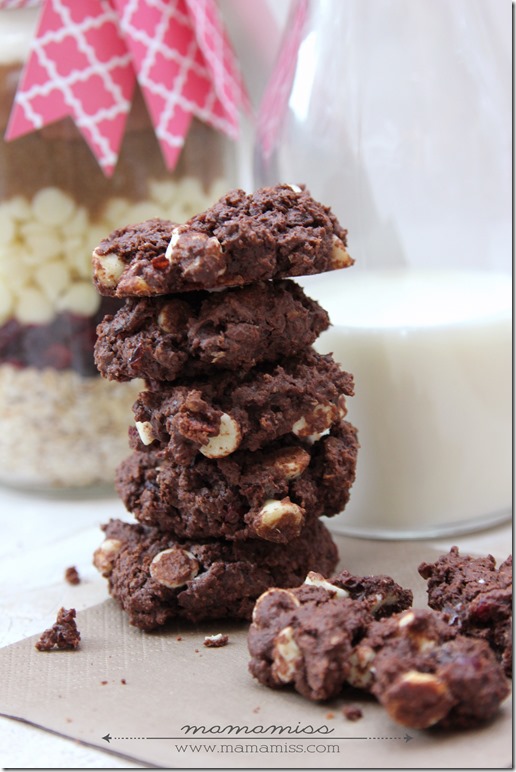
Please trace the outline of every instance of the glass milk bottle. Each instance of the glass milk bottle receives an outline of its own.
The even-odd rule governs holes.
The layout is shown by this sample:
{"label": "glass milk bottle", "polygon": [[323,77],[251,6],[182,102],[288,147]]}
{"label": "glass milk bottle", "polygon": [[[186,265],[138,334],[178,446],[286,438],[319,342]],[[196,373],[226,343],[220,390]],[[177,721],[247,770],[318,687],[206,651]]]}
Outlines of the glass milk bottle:
{"label": "glass milk bottle", "polygon": [[320,352],[332,351],[345,369],[354,374],[356,394],[349,401],[349,420],[357,426],[360,443],[356,481],[346,511],[331,521],[332,527],[350,534],[388,538],[419,537],[472,530],[509,519],[512,487],[511,432],[511,202],[510,5],[476,0],[419,0],[293,0],[278,59],[259,111],[254,164],[256,186],[276,182],[305,183],[314,196],[330,206],[348,231],[348,246],[356,265],[340,274],[306,278],[300,282],[329,311],[333,326],[315,343]]}
{"label": "glass milk bottle", "polygon": [[141,93],[135,94],[115,172],[107,178],[70,117],[6,142],[4,138],[22,68],[35,33],[38,9],[0,10],[0,290],[0,481],[4,484],[47,491],[96,489],[112,485],[115,467],[127,453],[127,428],[131,421],[131,406],[143,383],[139,382],[119,384],[101,379],[92,360],[96,326],[106,313],[115,311],[118,301],[99,297],[91,282],[91,252],[101,239],[117,227],[159,216],[181,222],[212,203],[233,183],[234,170],[231,143],[214,130],[194,120],[174,173],[166,169]]}

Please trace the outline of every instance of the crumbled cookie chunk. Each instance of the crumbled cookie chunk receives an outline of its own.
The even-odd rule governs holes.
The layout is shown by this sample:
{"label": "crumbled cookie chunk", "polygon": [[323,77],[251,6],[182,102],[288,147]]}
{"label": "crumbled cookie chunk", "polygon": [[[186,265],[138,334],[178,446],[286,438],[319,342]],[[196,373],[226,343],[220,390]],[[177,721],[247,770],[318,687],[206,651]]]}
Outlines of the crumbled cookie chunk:
{"label": "crumbled cookie chunk", "polygon": [[[141,522],[173,533],[180,538],[221,538],[232,540],[258,538],[273,542],[286,543],[299,536],[303,527],[320,516],[332,516],[341,512],[348,502],[355,474],[358,445],[356,429],[346,422],[341,422],[320,440],[313,443],[289,435],[258,451],[237,451],[223,459],[208,459],[200,454],[187,466],[154,451],[132,453],[117,469],[116,488],[127,509]],[[97,567],[110,571],[110,555],[118,545],[114,544],[97,553]]]}
{"label": "crumbled cookie chunk", "polygon": [[428,602],[431,608],[442,611],[449,623],[465,635],[486,640],[503,664],[507,675],[512,675],[512,555],[497,568],[495,559],[490,555],[483,557],[474,557],[467,555],[460,555],[458,548],[454,545],[449,553],[440,557],[433,563],[423,562],[418,569],[421,576],[428,581]]}
{"label": "crumbled cookie chunk", "polygon": [[100,294],[122,297],[136,297],[160,295],[199,289],[211,289],[249,284],[259,281],[319,273],[351,266],[353,262],[346,249],[347,234],[329,208],[315,201],[305,189],[284,185],[278,185],[247,194],[242,190],[230,191],[206,211],[191,218],[186,224],[178,226],[169,221],[158,218],[116,230],[100,243],[93,253],[93,277]]}
{"label": "crumbled cookie chunk", "polygon": [[250,619],[255,599],[271,585],[287,586],[298,583],[306,573],[317,565],[323,565],[327,571],[333,570],[337,560],[337,550],[329,532],[318,520],[306,526],[301,535],[287,545],[273,544],[258,539],[233,542],[222,540],[179,540],[169,532],[164,532],[154,528],[112,520],[103,529],[110,544],[117,543],[117,550],[109,550],[109,573],[103,570],[104,562],[100,561],[101,571],[108,579],[110,593],[128,614],[130,623],[144,630],[150,630],[165,624],[169,619],[182,618],[192,621],[215,619]]}
{"label": "crumbled cookie chunk", "polygon": [[214,374],[210,379],[202,379],[154,388],[141,392],[133,407],[136,429],[131,434],[131,444],[137,450],[160,449],[179,463],[188,464],[199,452],[209,458],[220,458],[230,455],[238,448],[256,450],[287,434],[310,440],[316,439],[342,420],[346,413],[345,397],[353,395],[353,380],[351,375],[343,371],[330,355],[321,355],[309,348],[302,356],[283,360],[281,364],[263,365],[242,376],[227,372]]}
{"label": "crumbled cookie chunk", "polygon": [[75,585],[79,584],[81,581],[80,575],[75,566],[71,566],[66,568],[64,576],[66,581],[70,584]]}
{"label": "crumbled cookie chunk", "polygon": [[359,705],[349,704],[351,705],[345,705],[342,709],[342,713],[347,720],[354,722],[360,720],[363,716],[363,712]]}
{"label": "crumbled cookie chunk", "polygon": [[331,580],[332,584],[346,591],[352,599],[365,601],[367,606],[375,618],[381,618],[403,610],[411,606],[413,601],[413,594],[411,590],[403,588],[390,577],[383,575],[376,575],[360,577],[354,576],[346,570],[342,570],[338,575]]}
{"label": "crumbled cookie chunk", "polygon": [[263,282],[222,292],[195,292],[158,298],[128,299],[116,314],[106,316],[98,328],[95,349],[95,361],[101,374],[111,380],[123,381],[139,378],[171,382],[179,378],[205,376],[221,370],[237,371],[242,375],[261,362],[272,362],[300,354],[329,326],[328,315],[317,302],[307,297],[300,286],[289,280],[274,282]]}
{"label": "crumbled cookie chunk", "polygon": [[[250,672],[261,682],[273,688],[292,683],[296,690],[310,699],[321,700],[336,696],[352,676],[352,651],[357,642],[363,637],[374,618],[373,611],[381,611],[377,596],[379,587],[386,588],[398,598],[397,602],[383,606],[381,613],[386,614],[397,606],[410,603],[413,595],[386,577],[353,577],[346,570],[331,580],[316,572],[309,572],[303,585],[285,590],[273,588],[264,593],[256,603],[248,640],[251,655]],[[350,591],[343,587],[348,579]],[[362,597],[353,597],[353,592]]]}
{"label": "crumbled cookie chunk", "polygon": [[424,729],[434,726],[456,728],[474,727],[493,718],[509,691],[508,683],[502,668],[485,642],[468,638],[459,634],[449,626],[442,615],[432,610],[411,609],[374,622],[352,654],[353,668],[350,682],[354,685],[370,690],[385,708],[393,720],[409,728]]}
{"label": "crumbled cookie chunk", "polygon": [[42,633],[40,639],[36,642],[35,647],[40,651],[49,651],[53,649],[78,649],[80,642],[80,633],[77,628],[75,620],[76,614],[76,609],[68,609],[61,608],[58,613],[56,621],[54,625]]}
{"label": "crumbled cookie chunk", "polygon": [[[308,699],[319,700],[336,697],[346,684],[372,693],[386,709],[392,719],[406,727],[424,729],[434,726],[461,728],[473,727],[491,719],[509,692],[508,682],[490,647],[483,641],[467,638],[448,625],[443,615],[432,610],[409,609],[386,616],[400,604],[411,601],[411,593],[400,588],[387,577],[351,577],[347,571],[343,576],[328,580],[318,573],[310,573],[302,587],[267,590],[256,602],[248,638],[251,674],[268,687],[276,688],[289,684]],[[379,586],[386,588],[399,599],[383,606],[371,603]],[[343,586],[347,581],[350,590],[357,589],[356,599]]]}
{"label": "crumbled cookie chunk", "polygon": [[226,646],[229,642],[229,636],[226,634],[218,633],[220,634],[205,636],[203,644],[205,647],[212,648],[217,648]]}

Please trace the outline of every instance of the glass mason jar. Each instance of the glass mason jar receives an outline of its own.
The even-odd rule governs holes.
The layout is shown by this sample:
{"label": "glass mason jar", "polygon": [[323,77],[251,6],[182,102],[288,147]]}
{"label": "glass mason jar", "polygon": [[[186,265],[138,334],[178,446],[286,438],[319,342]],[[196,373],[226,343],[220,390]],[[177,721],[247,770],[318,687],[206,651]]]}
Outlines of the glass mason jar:
{"label": "glass mason jar", "polygon": [[115,467],[128,452],[127,430],[131,420],[131,406],[143,383],[114,383],[101,379],[92,360],[96,326],[106,313],[112,313],[120,302],[98,296],[91,280],[91,250],[116,227],[158,216],[180,222],[205,209],[234,183],[233,151],[229,140],[200,122],[193,122],[177,165],[172,174],[166,167],[141,94],[137,92],[130,112],[119,160],[113,176],[107,179],[70,117],[11,141],[3,139],[21,72],[36,27],[37,9],[0,10],[0,296],[0,481],[5,484],[40,490],[89,489],[112,486]]}
{"label": "glass mason jar", "polygon": [[415,538],[475,530],[510,518],[512,493],[511,302],[511,41],[510,6],[476,0],[293,0],[278,58],[259,111],[254,163],[254,184],[305,183],[313,196],[329,205],[348,231],[349,251],[356,261],[350,270],[300,280],[306,291],[328,309],[333,325],[315,344],[322,353],[330,351],[355,378],[355,396],[349,400],[349,419],[357,426],[360,440],[356,480],[346,511],[331,521],[332,527],[348,534],[390,538]]}

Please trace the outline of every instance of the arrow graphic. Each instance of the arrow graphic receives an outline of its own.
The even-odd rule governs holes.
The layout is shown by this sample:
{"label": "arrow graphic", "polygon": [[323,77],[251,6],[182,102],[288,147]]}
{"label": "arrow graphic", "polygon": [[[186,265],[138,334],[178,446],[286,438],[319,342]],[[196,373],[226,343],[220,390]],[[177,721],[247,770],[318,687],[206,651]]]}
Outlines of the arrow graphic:
{"label": "arrow graphic", "polygon": [[198,741],[212,741],[216,740],[225,741],[231,740],[236,741],[244,739],[246,740],[282,740],[291,739],[301,740],[341,740],[374,740],[378,741],[397,740],[403,740],[406,744],[414,738],[408,734],[401,736],[379,736],[381,737],[371,736],[337,737],[325,735],[320,737],[311,735],[310,737],[302,737],[289,735],[288,737],[284,737],[276,735],[272,736],[264,736],[239,738],[235,736],[213,737],[182,736],[176,737],[172,736],[164,737],[140,736],[122,736],[112,737],[109,733],[101,738],[110,744],[110,740],[151,740]]}

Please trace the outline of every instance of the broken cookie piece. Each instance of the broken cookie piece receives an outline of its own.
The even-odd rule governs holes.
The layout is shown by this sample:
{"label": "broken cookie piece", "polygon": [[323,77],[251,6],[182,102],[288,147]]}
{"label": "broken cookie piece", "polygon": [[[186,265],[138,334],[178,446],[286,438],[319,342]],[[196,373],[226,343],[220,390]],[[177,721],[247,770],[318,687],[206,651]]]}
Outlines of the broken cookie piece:
{"label": "broken cookie piece", "polygon": [[419,573],[428,583],[428,603],[431,608],[441,611],[445,616],[449,624],[465,635],[484,640],[489,644],[503,665],[508,676],[512,674],[512,558],[510,555],[497,569],[495,559],[490,555],[479,557],[460,555],[457,547],[453,546],[448,554],[440,556],[434,563],[422,563],[419,567]]}
{"label": "broken cookie piece", "polygon": [[[395,609],[411,602],[412,594],[387,577],[354,577],[345,571],[330,581],[318,573],[311,572],[301,587],[267,590],[256,602],[248,639],[251,674],[264,685],[274,688],[291,685],[301,694],[313,700],[334,698],[348,685],[371,693],[378,699],[393,720],[408,728],[426,729],[434,726],[456,728],[474,727],[493,718],[509,691],[507,677],[487,643],[460,635],[438,611],[409,608],[389,615]],[[383,606],[377,598],[380,594],[389,599]]]}
{"label": "broken cookie piece", "polygon": [[36,642],[35,647],[40,651],[49,651],[53,649],[78,649],[80,642],[80,633],[77,628],[75,620],[77,610],[61,608],[58,613],[56,621],[53,626],[42,633],[40,639]]}
{"label": "broken cookie piece", "polygon": [[203,643],[204,646],[208,648],[218,648],[226,646],[229,642],[229,635],[220,633],[218,634],[205,636]]}
{"label": "broken cookie piece", "polygon": [[492,719],[497,712],[501,703],[509,693],[509,685],[502,668],[485,642],[468,638],[457,633],[438,612],[427,609],[411,609],[373,623],[352,654],[353,669],[349,681],[352,685],[370,690],[385,708],[393,720],[408,728],[425,729],[435,726],[443,728],[470,728]]}
{"label": "broken cookie piece", "polygon": [[282,184],[247,194],[242,190],[232,190],[206,211],[193,217],[185,224],[178,226],[169,221],[158,218],[117,230],[101,242],[93,253],[93,277],[100,294],[122,297],[144,297],[195,290],[239,286],[265,280],[314,274],[343,268],[354,264],[346,249],[347,231],[341,227],[331,209],[315,201],[305,188]]}
{"label": "broken cookie piece", "polygon": [[[329,580],[317,572],[309,572],[303,585],[285,590],[274,588],[267,591],[256,602],[248,640],[251,657],[249,668],[253,676],[266,685],[275,688],[290,684],[301,694],[313,700],[323,700],[336,696],[352,676],[353,661],[351,653],[374,619],[373,613],[380,610],[378,587],[388,588],[392,598],[396,595],[397,601],[381,609],[383,614],[389,613],[389,609],[403,607],[411,602],[412,594],[386,577],[353,577],[346,571]],[[347,580],[351,589],[347,590],[342,586]],[[360,599],[352,596],[354,592],[361,595]]]}

